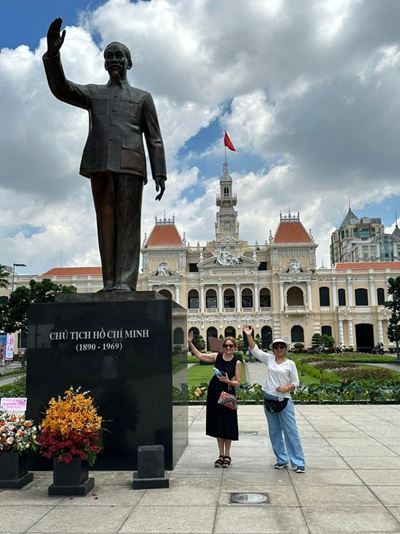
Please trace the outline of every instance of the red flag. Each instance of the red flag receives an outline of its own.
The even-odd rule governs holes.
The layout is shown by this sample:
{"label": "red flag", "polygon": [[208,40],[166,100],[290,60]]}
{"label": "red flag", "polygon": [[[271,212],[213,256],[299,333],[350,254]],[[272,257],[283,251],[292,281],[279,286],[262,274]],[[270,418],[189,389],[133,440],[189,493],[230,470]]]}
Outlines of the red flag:
{"label": "red flag", "polygon": [[224,143],[225,147],[226,147],[232,151],[237,151],[225,130],[224,139]]}

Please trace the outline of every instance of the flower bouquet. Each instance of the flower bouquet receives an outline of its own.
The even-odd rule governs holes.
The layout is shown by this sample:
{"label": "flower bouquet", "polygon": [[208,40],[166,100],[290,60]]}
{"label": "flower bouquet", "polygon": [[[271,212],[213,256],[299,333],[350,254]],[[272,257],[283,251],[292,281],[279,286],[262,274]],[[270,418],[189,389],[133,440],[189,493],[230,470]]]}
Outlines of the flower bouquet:
{"label": "flower bouquet", "polygon": [[33,480],[33,473],[28,473],[27,464],[27,451],[38,449],[38,430],[32,420],[26,419],[24,415],[16,415],[0,410],[0,488],[10,488],[19,489]]}
{"label": "flower bouquet", "polygon": [[38,446],[38,430],[32,420],[25,419],[25,415],[16,415],[0,410],[0,454],[4,452],[15,452],[20,454],[32,450],[37,450]]}
{"label": "flower bouquet", "polygon": [[70,387],[61,398],[51,398],[50,403],[40,427],[41,432],[39,437],[40,451],[41,455],[47,458],[56,458],[58,462],[62,462],[68,464],[72,462],[74,457],[78,457],[92,466],[95,462],[97,455],[102,449],[101,430],[102,418],[97,414],[97,410],[93,403],[93,399],[88,392],[81,392],[80,388],[76,389]]}

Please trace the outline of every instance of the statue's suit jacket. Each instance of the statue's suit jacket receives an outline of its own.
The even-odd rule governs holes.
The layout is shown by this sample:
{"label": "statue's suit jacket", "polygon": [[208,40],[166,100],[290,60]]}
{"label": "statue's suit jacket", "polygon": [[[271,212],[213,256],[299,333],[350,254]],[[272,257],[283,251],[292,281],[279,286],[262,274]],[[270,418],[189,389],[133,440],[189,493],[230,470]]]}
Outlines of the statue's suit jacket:
{"label": "statue's suit jacket", "polygon": [[89,132],[81,161],[80,174],[89,178],[94,173],[110,171],[118,173],[126,173],[140,176],[146,183],[147,175],[143,138],[144,134],[148,151],[153,178],[160,176],[166,177],[165,153],[156,111],[152,97],[148,92],[129,86],[127,81],[102,85],[80,85],[67,80],[64,74],[59,54],[49,57],[45,54],[43,58],[47,79],[52,93],[60,100],[72,105],[86,109],[89,113]]}

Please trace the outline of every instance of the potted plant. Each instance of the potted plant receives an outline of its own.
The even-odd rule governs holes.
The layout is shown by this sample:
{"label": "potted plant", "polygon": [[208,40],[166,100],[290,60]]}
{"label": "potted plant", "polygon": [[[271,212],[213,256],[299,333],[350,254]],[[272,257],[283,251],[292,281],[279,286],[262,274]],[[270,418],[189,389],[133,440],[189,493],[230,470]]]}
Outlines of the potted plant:
{"label": "potted plant", "polygon": [[98,414],[92,398],[88,391],[83,392],[70,386],[61,397],[51,398],[44,418],[40,426],[41,431],[39,436],[40,452],[42,456],[53,459],[53,483],[49,488],[49,495],[86,495],[94,486],[94,479],[88,477],[88,466],[94,465],[98,454],[102,449],[101,429],[102,419]]}
{"label": "potted plant", "polygon": [[24,415],[16,415],[0,410],[0,488],[10,488],[19,489],[33,480],[33,474],[28,472],[27,467],[27,452],[31,450],[36,450],[38,446],[38,431],[32,420],[26,419]]}

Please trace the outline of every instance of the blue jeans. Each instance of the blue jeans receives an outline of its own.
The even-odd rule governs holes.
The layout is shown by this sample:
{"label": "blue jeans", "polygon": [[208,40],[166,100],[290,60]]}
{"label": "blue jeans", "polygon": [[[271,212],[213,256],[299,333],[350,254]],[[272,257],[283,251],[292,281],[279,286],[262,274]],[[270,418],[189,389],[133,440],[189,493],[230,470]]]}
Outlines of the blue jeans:
{"label": "blue jeans", "polygon": [[[300,437],[297,427],[293,402],[290,398],[287,405],[281,412],[275,413],[270,413],[265,410],[268,426],[270,439],[273,451],[276,457],[277,463],[284,464],[290,462],[293,468],[305,466],[304,455],[301,444]],[[264,392],[264,398],[278,400],[278,397],[270,395]]]}

